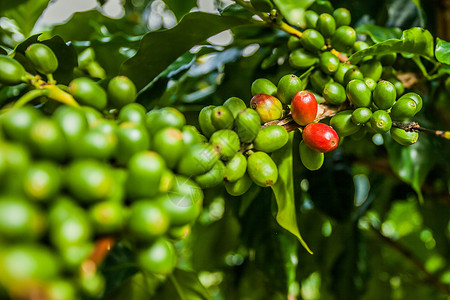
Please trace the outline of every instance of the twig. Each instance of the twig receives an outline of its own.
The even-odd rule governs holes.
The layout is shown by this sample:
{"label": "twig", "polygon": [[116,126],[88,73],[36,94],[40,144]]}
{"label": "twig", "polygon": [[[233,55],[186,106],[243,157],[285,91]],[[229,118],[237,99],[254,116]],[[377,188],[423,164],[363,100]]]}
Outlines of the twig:
{"label": "twig", "polygon": [[371,225],[371,229],[377,236],[380,239],[386,244],[404,256],[408,260],[418,269],[425,275],[426,279],[425,281],[433,285],[443,292],[447,295],[450,295],[450,287],[445,284],[437,277],[426,269],[423,263],[409,250],[390,238],[381,233],[378,229]]}
{"label": "twig", "polygon": [[98,267],[103,261],[111,249],[115,242],[115,238],[111,237],[106,237],[96,241],[95,248],[89,257],[89,258],[84,261],[81,266],[81,270],[82,274],[88,276],[94,274],[98,268]]}
{"label": "twig", "polygon": [[430,134],[432,134],[439,137],[450,140],[450,131],[438,130],[434,130],[421,127],[417,122],[405,123],[394,121],[392,125],[395,127],[402,129],[406,131],[420,132],[424,132]]}

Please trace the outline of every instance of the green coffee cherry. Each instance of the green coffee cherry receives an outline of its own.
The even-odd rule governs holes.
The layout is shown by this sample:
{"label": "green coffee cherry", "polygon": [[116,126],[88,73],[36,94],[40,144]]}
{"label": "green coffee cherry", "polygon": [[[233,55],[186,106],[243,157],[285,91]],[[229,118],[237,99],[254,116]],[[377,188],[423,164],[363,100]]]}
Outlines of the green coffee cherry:
{"label": "green coffee cherry", "polygon": [[299,148],[300,158],[302,163],[308,170],[312,171],[320,169],[323,164],[324,160],[324,153],[318,152],[315,151],[311,149],[305,144],[303,140],[300,143]]}
{"label": "green coffee cherry", "polygon": [[294,36],[290,36],[287,43],[288,49],[292,51],[301,47],[301,43],[299,38]]}
{"label": "green coffee cherry", "polygon": [[127,164],[130,158],[136,153],[143,151],[148,150],[150,145],[150,139],[147,130],[142,126],[129,122],[121,123],[118,129],[117,134],[118,141],[115,156],[116,159],[119,164],[123,165]]}
{"label": "green coffee cherry", "polygon": [[255,110],[251,109],[245,109],[239,113],[236,119],[235,124],[235,130],[237,133],[241,142],[244,143],[249,143],[253,141],[256,137],[260,129],[261,120],[258,114]]}
{"label": "green coffee cherry", "polygon": [[55,54],[52,49],[44,44],[40,43],[36,43],[29,45],[25,52],[25,55],[30,61],[36,70],[40,73],[45,75],[54,73],[58,67],[58,60]]}
{"label": "green coffee cherry", "polygon": [[254,146],[255,150],[262,151],[268,153],[275,151],[283,147],[287,142],[289,137],[287,131],[283,126],[277,125],[270,125],[261,129],[258,134],[254,142]]}
{"label": "green coffee cherry", "polygon": [[103,275],[97,272],[98,273],[90,273],[87,275],[81,275],[78,279],[78,285],[82,293],[91,298],[95,298],[99,297],[104,290],[105,288],[105,279]]}
{"label": "green coffee cherry", "polygon": [[319,70],[314,70],[316,71],[313,71],[309,78],[314,91],[318,93],[322,93],[327,83],[333,82],[333,80],[330,76],[325,74]]}
{"label": "green coffee cherry", "polygon": [[278,179],[278,169],[276,165],[272,159],[267,153],[263,152],[255,152],[248,157],[247,172],[253,182],[259,186],[266,187],[270,186],[276,183]]}
{"label": "green coffee cherry", "polygon": [[359,107],[361,108],[358,108],[353,111],[351,119],[354,124],[359,125],[364,124],[369,121],[372,115],[372,111],[368,108],[364,107]]}
{"label": "green coffee cherry", "polygon": [[169,127],[173,127],[181,130],[186,123],[185,116],[181,112],[176,109],[172,107],[165,107],[158,110],[153,110],[147,113],[146,125],[148,132],[152,135],[156,134],[161,129]]}
{"label": "green coffee cherry", "polygon": [[393,84],[396,90],[397,97],[403,95],[405,89],[403,83],[396,77],[391,77],[387,79],[387,80]]}
{"label": "green coffee cherry", "polygon": [[339,136],[339,137],[343,137],[351,135],[357,132],[360,128],[359,126],[354,124],[352,121],[352,115],[353,111],[351,110],[346,110],[338,113],[330,119],[330,126],[336,131]]}
{"label": "green coffee cherry", "polygon": [[344,84],[344,76],[347,71],[353,66],[345,63],[340,63],[338,68],[336,72],[334,74],[334,80],[339,83],[342,84]]}
{"label": "green coffee cherry", "polygon": [[144,270],[152,274],[163,275],[171,274],[176,265],[177,259],[176,251],[172,243],[164,238],[160,238],[148,246],[139,250],[137,257],[137,261],[139,266]]}
{"label": "green coffee cherry", "polygon": [[363,73],[364,77],[372,78],[374,81],[378,81],[380,79],[382,72],[382,66],[380,61],[373,59],[363,63],[360,67],[360,71]]}
{"label": "green coffee cherry", "polygon": [[52,119],[47,118],[43,118],[36,121],[33,125],[29,133],[29,142],[32,150],[39,156],[45,158],[60,160],[60,161],[65,159],[67,154],[68,146],[63,133],[57,122]]}
{"label": "green coffee cherry", "polygon": [[348,26],[341,26],[336,29],[336,30],[334,34],[331,39],[331,43],[334,48],[339,51],[345,52],[351,49],[356,40],[356,32],[352,27]]}
{"label": "green coffee cherry", "polygon": [[230,110],[233,116],[233,118],[236,118],[240,111],[241,111],[247,108],[245,103],[242,99],[235,97],[231,97],[224,102],[223,106]]}
{"label": "green coffee cherry", "polygon": [[357,107],[369,107],[371,103],[372,99],[372,94],[370,90],[363,81],[358,79],[354,79],[349,82],[346,88],[346,94],[352,104]]}
{"label": "green coffee cherry", "polygon": [[273,7],[273,5],[270,0],[251,0],[250,2],[253,7],[258,11],[263,12],[270,12]]}
{"label": "green coffee cherry", "polygon": [[396,142],[404,146],[407,146],[416,143],[418,139],[420,133],[411,131],[406,131],[400,128],[392,127],[390,130],[391,136]]}
{"label": "green coffee cherry", "polygon": [[140,200],[135,202],[131,205],[128,220],[127,228],[132,237],[141,241],[151,241],[158,237],[163,235],[168,229],[171,220],[161,204],[159,202],[145,199],[146,200]]}
{"label": "green coffee cherry", "polygon": [[379,109],[386,110],[390,108],[394,105],[397,96],[396,94],[396,90],[393,84],[388,81],[387,81],[381,80],[383,81],[378,82],[376,87],[374,91],[373,92],[373,100]]}
{"label": "green coffee cherry", "polygon": [[325,44],[325,42],[324,38],[320,32],[314,29],[306,29],[303,33],[301,40],[301,42],[304,48],[312,52],[316,52],[323,48]]}
{"label": "green coffee cherry", "polygon": [[296,75],[292,74],[288,74],[288,75],[283,76],[278,83],[277,90],[277,98],[285,105],[286,105],[290,104],[295,94],[303,88],[303,84],[302,82]]}
{"label": "green coffee cherry", "polygon": [[310,9],[320,14],[321,13],[327,13],[331,14],[332,13],[334,9],[333,6],[330,1],[324,0],[316,0],[310,7]]}
{"label": "green coffee cherry", "polygon": [[58,125],[61,129],[68,143],[70,152],[73,156],[73,150],[83,135],[87,130],[89,125],[87,120],[86,115],[82,109],[72,107],[63,105],[56,109],[52,116],[52,118],[56,121]]}
{"label": "green coffee cherry", "polygon": [[225,169],[223,162],[219,160],[216,163],[207,173],[199,175],[194,178],[195,181],[202,189],[211,188],[218,185],[223,182],[224,176],[224,167]]}
{"label": "green coffee cherry", "polygon": [[364,76],[360,70],[355,67],[352,67],[348,69],[343,78],[344,85],[347,86],[351,80],[357,79],[362,80],[364,79]]}
{"label": "green coffee cherry", "polygon": [[377,85],[377,82],[371,78],[364,78],[363,80],[364,82],[371,92],[373,92],[375,89]]}
{"label": "green coffee cherry", "polygon": [[368,48],[369,46],[366,42],[362,41],[357,41],[353,46],[354,52],[357,52]]}
{"label": "green coffee cherry", "polygon": [[176,166],[179,160],[185,152],[185,145],[183,139],[183,133],[179,129],[171,127],[167,127],[157,132],[154,136],[152,141],[153,149],[163,157],[166,162],[167,166],[172,169]]}
{"label": "green coffee cherry", "polygon": [[227,182],[234,182],[243,177],[246,172],[247,166],[247,160],[245,156],[240,152],[239,152],[234,155],[226,164],[224,170],[224,180]]}
{"label": "green coffee cherry", "polygon": [[327,74],[331,74],[335,73],[338,69],[340,65],[340,63],[339,59],[335,55],[330,52],[327,51],[320,54],[319,59],[319,66],[323,72]]}
{"label": "green coffee cherry", "polygon": [[344,103],[347,98],[345,88],[340,84],[336,82],[330,82],[325,85],[322,95],[329,104],[335,105],[339,105],[343,103]]}
{"label": "green coffee cherry", "polygon": [[252,96],[256,95],[257,94],[265,94],[275,96],[277,95],[277,88],[274,83],[273,84],[270,80],[263,78],[259,78],[254,81],[251,86],[251,92]]}
{"label": "green coffee cherry", "polygon": [[323,14],[320,14],[318,19],[316,28],[323,36],[323,37],[327,38],[331,37],[334,33],[336,29],[336,22],[334,18],[334,17],[329,14],[325,13],[321,13]]}
{"label": "green coffee cherry", "polygon": [[249,190],[253,183],[252,179],[251,179],[247,173],[244,174],[244,175],[237,180],[233,182],[225,182],[225,186],[226,190],[230,195],[235,196],[240,196],[244,194]]}
{"label": "green coffee cherry", "polygon": [[202,132],[205,136],[209,138],[216,130],[216,129],[212,123],[211,117],[213,110],[216,107],[212,105],[204,107],[201,111],[200,111],[198,119],[200,128]]}
{"label": "green coffee cherry", "polygon": [[114,182],[111,171],[106,164],[101,163],[95,160],[87,159],[75,160],[69,166],[66,172],[66,181],[67,187],[71,194],[79,200],[83,202],[92,202],[106,199],[112,192]]}
{"label": "green coffee cherry", "polygon": [[168,215],[170,220],[171,226],[177,227],[186,225],[193,222],[199,215],[202,209],[202,206],[204,195],[200,186],[188,178],[183,176],[177,175],[175,178],[175,184],[172,190],[168,193],[157,198],[155,202],[159,203]]}
{"label": "green coffee cherry", "polygon": [[131,122],[135,124],[145,126],[146,124],[146,110],[141,104],[135,103],[129,103],[122,107],[119,113],[117,120],[120,123],[127,122]]}
{"label": "green coffee cherry", "polygon": [[217,106],[212,110],[211,117],[211,121],[213,126],[217,129],[229,129],[233,128],[234,120],[234,119],[233,115],[229,109],[224,106]]}
{"label": "green coffee cherry", "polygon": [[40,237],[46,228],[46,222],[40,210],[26,199],[22,199],[22,197],[16,196],[11,196],[7,197],[3,196],[0,200],[0,234],[3,240],[19,241],[24,240],[26,241],[35,240]]}
{"label": "green coffee cherry", "polygon": [[417,103],[412,99],[404,96],[403,96],[399,99],[398,99],[392,107],[391,112],[391,116],[392,120],[399,121],[404,121],[409,119],[415,115],[417,111]]}
{"label": "green coffee cherry", "polygon": [[72,157],[83,158],[94,158],[100,160],[107,160],[111,158],[115,153],[118,142],[117,131],[117,127],[115,123],[105,120],[101,122],[94,127],[85,132],[71,148]]}
{"label": "green coffee cherry", "polygon": [[26,282],[43,282],[51,280],[60,275],[61,265],[55,253],[49,248],[40,244],[16,244],[8,247],[4,246],[2,248],[2,254],[0,257],[0,264],[2,267],[2,274],[0,274],[0,280],[15,285],[20,285]]}
{"label": "green coffee cherry", "polygon": [[315,29],[319,18],[319,16],[316,12],[311,10],[307,10],[304,15],[305,19],[306,27],[308,29]]}
{"label": "green coffee cherry", "polygon": [[185,146],[189,146],[195,144],[202,143],[203,141],[202,137],[205,138],[200,133],[195,126],[189,125],[184,125],[182,129],[182,135],[183,141]]}
{"label": "green coffee cherry", "polygon": [[23,143],[26,143],[31,129],[39,119],[43,117],[41,112],[33,107],[28,105],[17,109],[12,109],[4,113],[1,117],[1,122],[2,128],[5,134],[9,139]]}
{"label": "green coffee cherry", "polygon": [[190,146],[180,160],[177,167],[178,173],[188,176],[195,176],[206,173],[212,168],[219,158],[219,154],[215,151],[211,145],[205,144],[195,144]]}
{"label": "green coffee cherry", "polygon": [[213,133],[210,139],[210,143],[216,152],[220,154],[220,158],[223,160],[228,160],[232,158],[236,154],[239,149],[240,145],[238,134],[234,131],[226,129],[222,129]]}
{"label": "green coffee cherry", "polygon": [[289,58],[289,62],[291,67],[298,69],[305,69],[310,67],[314,65],[318,62],[318,57],[310,52],[302,48],[298,49],[296,49],[290,53]]}
{"label": "green coffee cherry", "polygon": [[376,57],[381,63],[384,66],[392,66],[395,62],[397,57],[397,53],[393,52],[391,53],[381,54]]}
{"label": "green coffee cherry", "polygon": [[61,178],[61,173],[57,165],[49,161],[40,161],[42,162],[37,162],[30,166],[25,175],[23,182],[24,191],[28,198],[37,201],[48,201],[54,197],[60,190],[62,185]]}
{"label": "green coffee cherry", "polygon": [[337,8],[337,9],[333,11],[333,16],[336,22],[336,26],[338,27],[342,26],[346,26],[350,25],[351,21],[351,15],[350,11],[345,8]]}
{"label": "green coffee cherry", "polygon": [[96,108],[97,110],[101,110],[105,108],[107,104],[107,95],[103,88],[94,81],[88,78],[84,77],[80,77],[75,79],[70,82],[69,87],[69,91],[77,101],[81,104],[90,106]]}
{"label": "green coffee cherry", "polygon": [[403,95],[398,99],[409,99],[413,100],[416,104],[417,107],[416,112],[417,113],[422,109],[423,101],[420,95],[416,94],[418,93],[409,92],[409,93]]}
{"label": "green coffee cherry", "polygon": [[89,216],[94,228],[97,233],[104,234],[110,234],[115,233],[121,230],[124,225],[125,220],[125,216],[124,209],[120,203],[109,201],[104,201],[94,205],[89,208]]}
{"label": "green coffee cherry", "polygon": [[120,108],[127,104],[134,102],[136,97],[136,88],[134,84],[128,77],[124,76],[116,76],[109,81],[107,88],[107,92],[109,101],[112,106],[116,108]]}
{"label": "green coffee cherry", "polygon": [[26,72],[23,66],[16,60],[5,55],[0,55],[0,83],[4,85],[10,86],[19,84],[26,81]]}
{"label": "green coffee cherry", "polygon": [[371,128],[377,132],[378,133],[384,133],[390,130],[392,126],[392,122],[391,118],[387,112],[383,110],[376,110],[372,115],[370,120]]}

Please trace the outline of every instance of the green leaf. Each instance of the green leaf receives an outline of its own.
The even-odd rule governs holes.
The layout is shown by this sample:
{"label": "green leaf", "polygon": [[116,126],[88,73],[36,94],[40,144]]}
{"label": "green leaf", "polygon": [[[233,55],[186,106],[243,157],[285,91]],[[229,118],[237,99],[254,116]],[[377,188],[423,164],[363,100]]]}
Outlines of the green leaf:
{"label": "green leaf", "polygon": [[177,18],[179,20],[185,15],[195,6],[197,1],[195,0],[185,0],[181,1],[177,0],[163,0],[168,7],[170,8]]}
{"label": "green leaf", "polygon": [[291,132],[288,143],[282,148],[272,154],[272,158],[278,167],[279,173],[279,177],[276,184],[272,185],[271,187],[275,196],[278,208],[276,219],[280,226],[281,226],[296,236],[304,248],[311,254],[313,254],[299,232],[296,216],[295,199],[294,195],[293,176],[293,167],[292,146],[293,132]]}
{"label": "green leaf", "polygon": [[28,0],[2,13],[2,16],[4,16],[14,20],[20,28],[25,37],[29,36],[36,22],[43,12],[47,6],[50,0]]}
{"label": "green leaf", "polygon": [[312,0],[274,0],[274,2],[288,22],[292,25],[303,27],[304,25],[304,12],[316,1]]}
{"label": "green leaf", "polygon": [[249,21],[238,18],[230,17],[226,17],[199,12],[194,12],[185,16],[178,25],[171,29],[163,31],[149,33],[143,37],[140,47],[136,55],[125,62],[121,68],[121,73],[129,77],[136,85],[138,89],[141,89],[180,56],[194,46],[202,42],[211,36],[228,29],[238,26],[249,24]]}
{"label": "green leaf", "polygon": [[436,42],[435,55],[437,60],[442,63],[449,64],[450,66],[450,43],[438,38],[436,38]]}
{"label": "green leaf", "polygon": [[386,138],[386,148],[388,152],[390,165],[397,176],[403,181],[411,186],[415,190],[418,195],[420,203],[424,200],[421,191],[421,187],[424,182],[427,175],[436,163],[436,159],[440,155],[436,153],[435,148],[432,144],[430,138],[425,134],[420,134],[419,140],[415,144],[408,146],[402,146],[391,139]]}
{"label": "green leaf", "polygon": [[358,52],[349,57],[349,60],[354,64],[358,63],[361,59],[367,56],[395,52],[402,52],[421,55],[431,58],[434,56],[434,47],[433,38],[430,32],[422,28],[416,27],[403,31],[402,39],[390,39],[376,44]]}
{"label": "green leaf", "polygon": [[379,26],[371,24],[363,24],[365,25],[358,26],[356,29],[357,34],[362,34],[369,35],[373,42],[377,43],[390,39],[400,39],[402,34],[402,32],[400,28],[395,27],[391,28]]}
{"label": "green leaf", "polygon": [[238,17],[250,20],[254,14],[249,11],[240,5],[238,4],[232,4],[228,6],[221,12],[222,17],[223,16],[227,16]]}
{"label": "green leaf", "polygon": [[153,299],[160,299],[185,300],[189,299],[202,300],[208,300],[212,299],[207,289],[200,282],[196,273],[179,269],[175,269],[173,273],[169,277],[167,281],[159,288]]}

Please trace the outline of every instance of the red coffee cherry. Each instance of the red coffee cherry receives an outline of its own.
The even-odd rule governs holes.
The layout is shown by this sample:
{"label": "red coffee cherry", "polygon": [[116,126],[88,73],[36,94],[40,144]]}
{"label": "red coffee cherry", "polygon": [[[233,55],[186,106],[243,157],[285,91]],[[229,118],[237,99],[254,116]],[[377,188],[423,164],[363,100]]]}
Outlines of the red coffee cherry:
{"label": "red coffee cherry", "polygon": [[303,140],[305,144],[315,151],[325,153],[334,150],[338,146],[339,140],[338,134],[336,132],[333,128],[325,124],[321,123],[312,123],[307,125],[304,129],[302,134]]}
{"label": "red coffee cherry", "polygon": [[298,91],[293,98],[291,105],[291,113],[294,120],[298,124],[303,126],[313,122],[316,118],[318,107],[316,99],[313,94],[307,91]]}

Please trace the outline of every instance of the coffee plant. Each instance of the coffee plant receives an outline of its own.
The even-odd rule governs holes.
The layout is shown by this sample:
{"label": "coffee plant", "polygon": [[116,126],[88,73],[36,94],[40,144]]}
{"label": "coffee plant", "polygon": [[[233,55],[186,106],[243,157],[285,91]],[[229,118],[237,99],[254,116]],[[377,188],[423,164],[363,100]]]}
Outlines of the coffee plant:
{"label": "coffee plant", "polygon": [[23,0],[0,3],[0,255],[0,299],[96,299],[447,299],[450,295],[450,245],[449,148],[450,46],[448,33],[449,21],[437,10],[439,1],[397,1],[255,0],[213,1],[214,11],[205,12],[205,1],[122,1],[122,17],[114,19],[104,15],[109,1],[98,1],[97,9],[75,13],[64,23],[43,27],[44,15],[59,3],[42,0]]}

